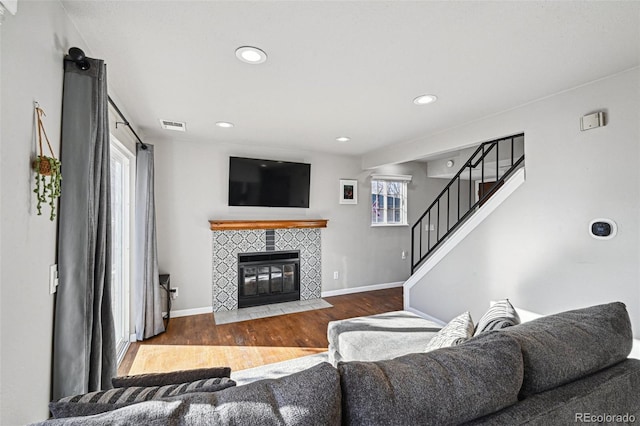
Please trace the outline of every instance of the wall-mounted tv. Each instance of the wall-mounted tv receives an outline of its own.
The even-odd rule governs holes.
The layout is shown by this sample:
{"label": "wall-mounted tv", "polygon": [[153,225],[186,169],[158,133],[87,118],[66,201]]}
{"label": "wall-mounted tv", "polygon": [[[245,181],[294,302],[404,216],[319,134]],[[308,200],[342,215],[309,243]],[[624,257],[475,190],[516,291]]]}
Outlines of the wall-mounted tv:
{"label": "wall-mounted tv", "polygon": [[229,206],[294,207],[309,208],[310,178],[310,164],[237,157],[230,157],[229,176]]}

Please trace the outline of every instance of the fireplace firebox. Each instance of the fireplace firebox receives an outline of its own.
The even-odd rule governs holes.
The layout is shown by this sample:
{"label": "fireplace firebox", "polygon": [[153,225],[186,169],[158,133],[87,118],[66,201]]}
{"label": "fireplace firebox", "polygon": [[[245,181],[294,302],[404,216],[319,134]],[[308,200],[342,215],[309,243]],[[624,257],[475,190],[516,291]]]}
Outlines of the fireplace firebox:
{"label": "fireplace firebox", "polygon": [[300,300],[300,251],[275,251],[255,253],[238,253],[238,307],[240,308],[291,301]]}

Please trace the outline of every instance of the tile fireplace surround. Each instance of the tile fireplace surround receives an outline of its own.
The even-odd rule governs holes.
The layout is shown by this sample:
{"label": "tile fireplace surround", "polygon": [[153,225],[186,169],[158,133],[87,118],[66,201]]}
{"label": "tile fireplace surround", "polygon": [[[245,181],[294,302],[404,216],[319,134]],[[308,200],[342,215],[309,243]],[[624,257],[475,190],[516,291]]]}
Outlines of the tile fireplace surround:
{"label": "tile fireplace surround", "polygon": [[[238,253],[295,250],[300,250],[300,300],[321,298],[321,228],[326,227],[326,220],[301,220],[285,221],[281,220],[257,221],[245,221],[209,220],[212,233],[212,301],[214,312],[238,310]],[[267,234],[270,240],[267,244]]]}

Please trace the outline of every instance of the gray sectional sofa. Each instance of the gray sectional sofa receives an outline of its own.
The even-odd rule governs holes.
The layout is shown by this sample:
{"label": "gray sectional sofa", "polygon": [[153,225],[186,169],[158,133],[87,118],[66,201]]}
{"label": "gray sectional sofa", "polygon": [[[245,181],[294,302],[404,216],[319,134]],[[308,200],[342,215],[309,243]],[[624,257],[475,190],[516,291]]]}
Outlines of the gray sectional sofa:
{"label": "gray sectional sofa", "polygon": [[191,425],[232,424],[239,425],[416,425],[481,424],[504,425],[558,425],[588,423],[622,424],[640,421],[640,360],[628,359],[632,344],[631,324],[623,303],[612,303],[552,315],[502,330],[484,333],[457,346],[428,352],[414,353],[388,360],[339,362],[336,369],[327,362],[279,379],[263,380],[214,392],[199,392],[135,404],[97,415],[50,420],[42,424],[50,425],[160,424]]}

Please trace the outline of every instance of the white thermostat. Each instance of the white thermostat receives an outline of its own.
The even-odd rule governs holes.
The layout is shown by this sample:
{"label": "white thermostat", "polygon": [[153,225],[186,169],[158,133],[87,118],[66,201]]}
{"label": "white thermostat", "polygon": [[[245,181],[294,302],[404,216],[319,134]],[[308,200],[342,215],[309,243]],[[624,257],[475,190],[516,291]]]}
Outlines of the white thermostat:
{"label": "white thermostat", "polygon": [[589,225],[589,232],[592,237],[596,239],[602,240],[606,240],[611,239],[616,236],[617,230],[617,225],[613,220],[604,218],[599,218],[591,221]]}

